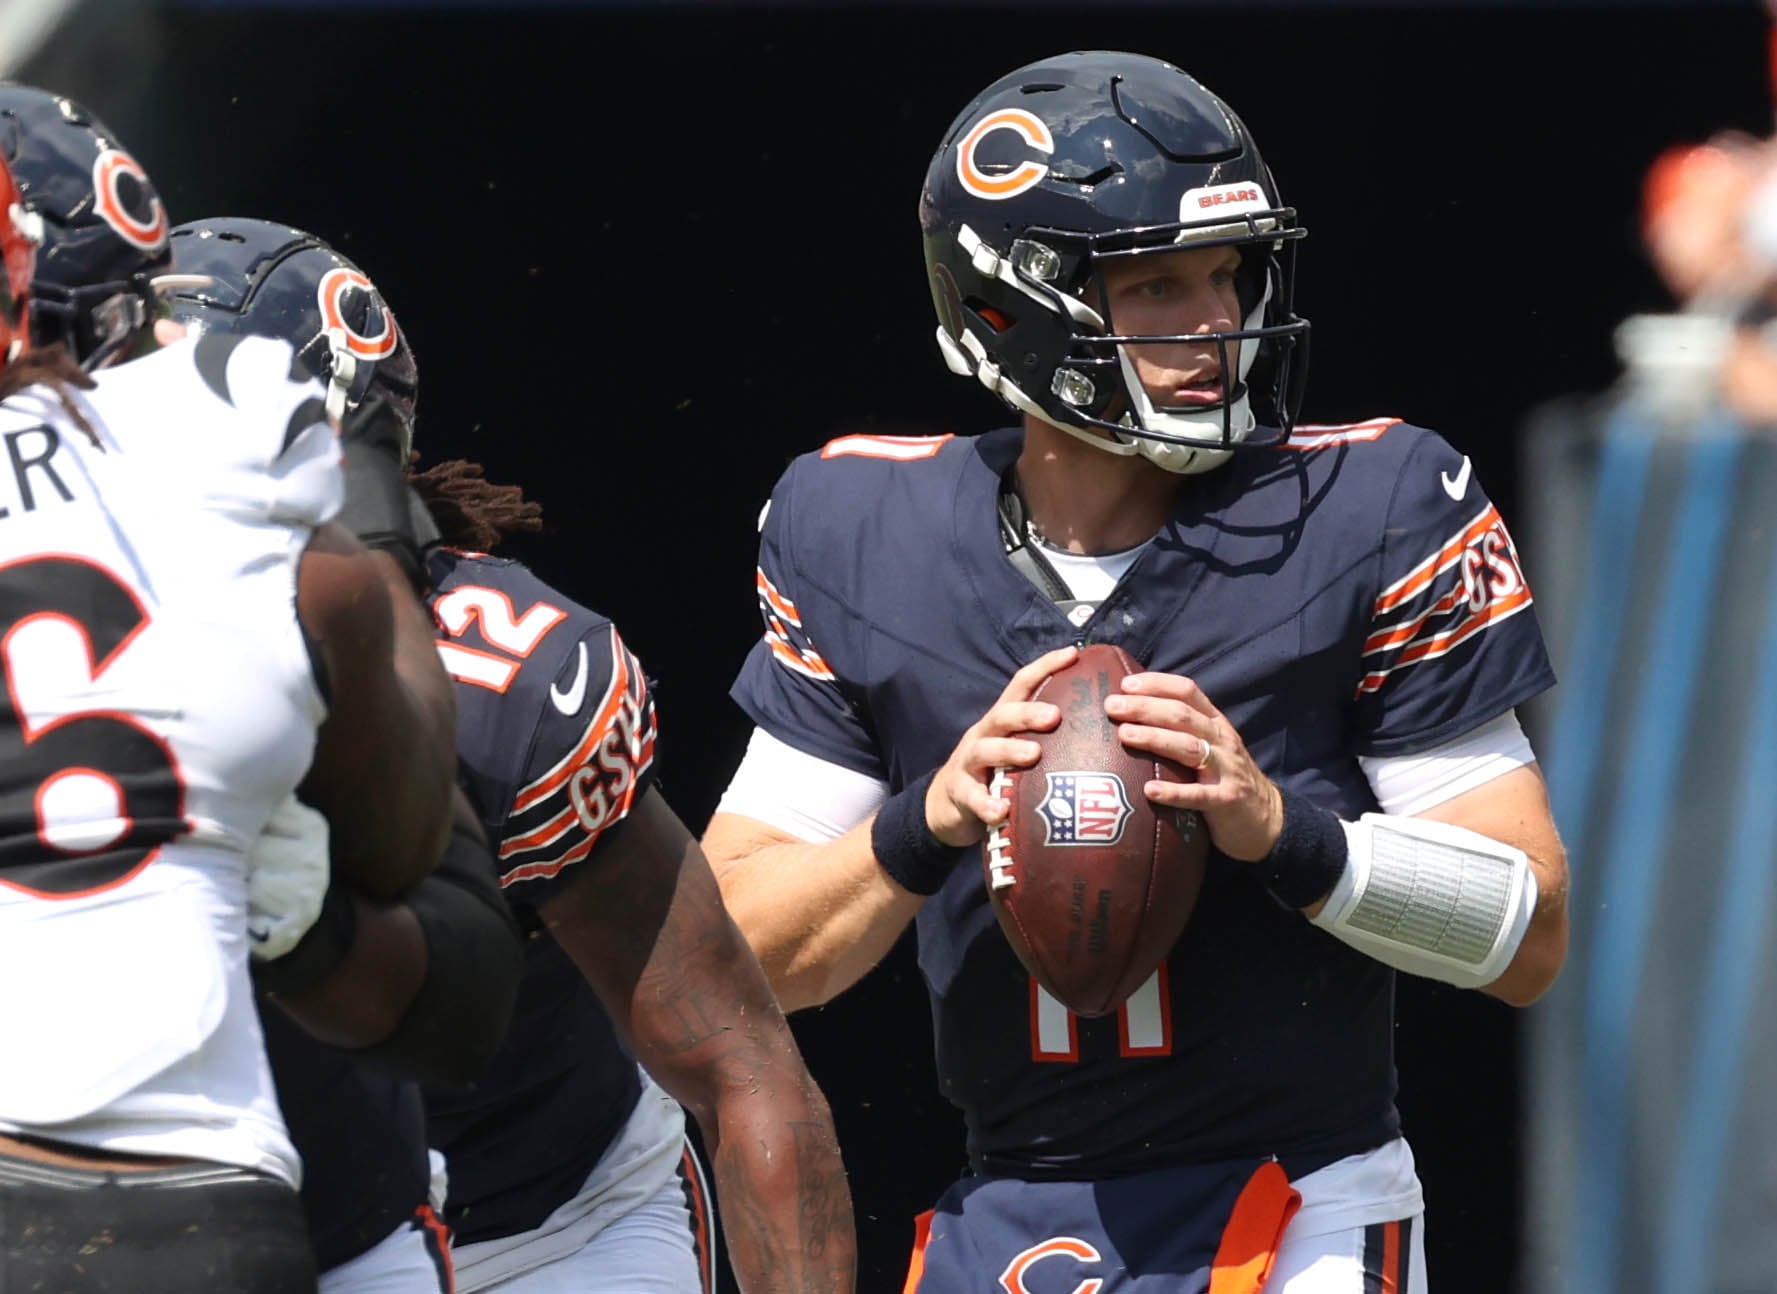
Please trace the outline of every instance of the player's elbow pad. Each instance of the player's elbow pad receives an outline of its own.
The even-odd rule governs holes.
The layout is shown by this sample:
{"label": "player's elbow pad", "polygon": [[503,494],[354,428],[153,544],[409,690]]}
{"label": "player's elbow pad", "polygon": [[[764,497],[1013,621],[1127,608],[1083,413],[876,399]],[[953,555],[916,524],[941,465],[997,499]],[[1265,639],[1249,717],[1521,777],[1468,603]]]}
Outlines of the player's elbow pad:
{"label": "player's elbow pad", "polygon": [[1354,948],[1394,968],[1464,988],[1482,988],[1501,976],[1518,950],[1536,908],[1537,883],[1525,852],[1463,827],[1424,819],[1369,813],[1355,823],[1342,822],[1348,845],[1348,864],[1313,923]]}
{"label": "player's elbow pad", "polygon": [[429,1082],[466,1083],[483,1073],[505,1040],[524,967],[523,937],[498,886],[493,861],[485,844],[456,826],[434,873],[414,887],[402,900],[418,920],[429,949],[425,980],[393,1034],[360,1055]]}

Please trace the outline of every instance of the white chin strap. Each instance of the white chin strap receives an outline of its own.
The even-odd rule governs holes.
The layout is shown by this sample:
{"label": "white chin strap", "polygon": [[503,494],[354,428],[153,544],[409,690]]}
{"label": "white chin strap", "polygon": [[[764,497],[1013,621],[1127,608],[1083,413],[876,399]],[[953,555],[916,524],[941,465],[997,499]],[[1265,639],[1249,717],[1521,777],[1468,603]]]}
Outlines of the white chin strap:
{"label": "white chin strap", "polygon": [[357,359],[347,346],[343,329],[331,327],[326,334],[330,355],[330,372],[325,394],[325,407],[328,414],[336,423],[344,419],[349,391],[356,377]]}
{"label": "white chin strap", "polygon": [[[1140,454],[1166,471],[1183,475],[1204,473],[1223,464],[1232,456],[1231,451],[1224,449],[1209,450],[1143,438],[1137,441]],[[1245,409],[1244,399],[1238,408]]]}
{"label": "white chin strap", "polygon": [[[1224,447],[1224,415],[1227,419],[1226,438],[1237,443],[1250,434],[1256,424],[1245,389],[1231,405],[1220,405],[1190,414],[1163,411],[1154,406],[1138,379],[1123,347],[1119,347],[1119,361],[1135,412],[1135,421],[1143,428],[1193,440],[1209,438],[1210,446],[1152,439],[1130,431],[1138,453],[1168,471],[1180,474],[1202,473],[1224,464],[1232,455],[1232,451]],[[1244,356],[1240,368],[1246,368]]]}
{"label": "white chin strap", "polygon": [[1121,457],[1130,457],[1142,455],[1142,444],[1132,439],[1113,439],[1111,432],[1058,422],[1045,413],[1038,412],[1037,416],[1045,423],[1103,451]]}

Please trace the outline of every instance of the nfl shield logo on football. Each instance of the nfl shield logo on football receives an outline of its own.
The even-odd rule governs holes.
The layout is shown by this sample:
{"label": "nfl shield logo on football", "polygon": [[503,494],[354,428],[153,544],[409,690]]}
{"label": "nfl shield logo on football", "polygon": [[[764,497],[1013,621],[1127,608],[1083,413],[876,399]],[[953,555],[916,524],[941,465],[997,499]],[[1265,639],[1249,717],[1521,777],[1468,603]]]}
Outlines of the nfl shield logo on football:
{"label": "nfl shield logo on football", "polygon": [[1113,774],[1089,771],[1045,772],[1048,787],[1039,808],[1045,822],[1048,845],[1106,845],[1118,842],[1132,809],[1121,779]]}

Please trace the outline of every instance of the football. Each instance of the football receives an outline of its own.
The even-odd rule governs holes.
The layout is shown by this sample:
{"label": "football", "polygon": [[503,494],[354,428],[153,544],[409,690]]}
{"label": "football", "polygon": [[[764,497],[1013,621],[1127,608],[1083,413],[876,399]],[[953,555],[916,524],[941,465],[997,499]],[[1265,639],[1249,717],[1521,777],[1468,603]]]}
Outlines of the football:
{"label": "football", "polygon": [[990,832],[983,853],[984,880],[1001,929],[1032,977],[1067,1008],[1085,1018],[1111,1013],[1156,969],[1185,927],[1197,900],[1208,856],[1208,831],[1197,812],[1164,810],[1147,799],[1142,789],[1149,780],[1192,781],[1195,772],[1122,744],[1102,704],[1124,677],[1142,669],[1123,649],[1097,643],[1083,649],[1075,663],[1044,680],[1035,697],[1060,706],[1061,722],[1053,732],[1022,734],[1041,743],[1042,755],[1033,768],[996,770],[993,787],[1012,807],[1007,821]]}

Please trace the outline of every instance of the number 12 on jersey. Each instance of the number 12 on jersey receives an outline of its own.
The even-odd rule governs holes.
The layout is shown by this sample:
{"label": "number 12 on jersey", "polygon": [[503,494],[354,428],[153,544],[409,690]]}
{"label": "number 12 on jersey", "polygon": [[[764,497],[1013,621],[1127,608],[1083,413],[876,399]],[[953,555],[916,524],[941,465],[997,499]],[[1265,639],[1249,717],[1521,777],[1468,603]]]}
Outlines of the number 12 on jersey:
{"label": "number 12 on jersey", "polygon": [[432,607],[435,619],[453,639],[462,637],[472,625],[478,628],[481,638],[490,646],[517,659],[455,643],[440,642],[437,649],[447,671],[456,679],[504,694],[526,659],[551,629],[566,618],[566,611],[545,602],[535,602],[520,616],[506,593],[485,586],[463,585],[436,599]]}
{"label": "number 12 on jersey", "polygon": [[[1156,971],[1141,983],[1116,1011],[1120,1055],[1126,1058],[1169,1056],[1173,1046],[1168,967],[1163,961]],[[1076,1063],[1079,1059],[1079,1017],[1041,987],[1033,977],[1029,980],[1032,1060],[1039,1062]]]}

